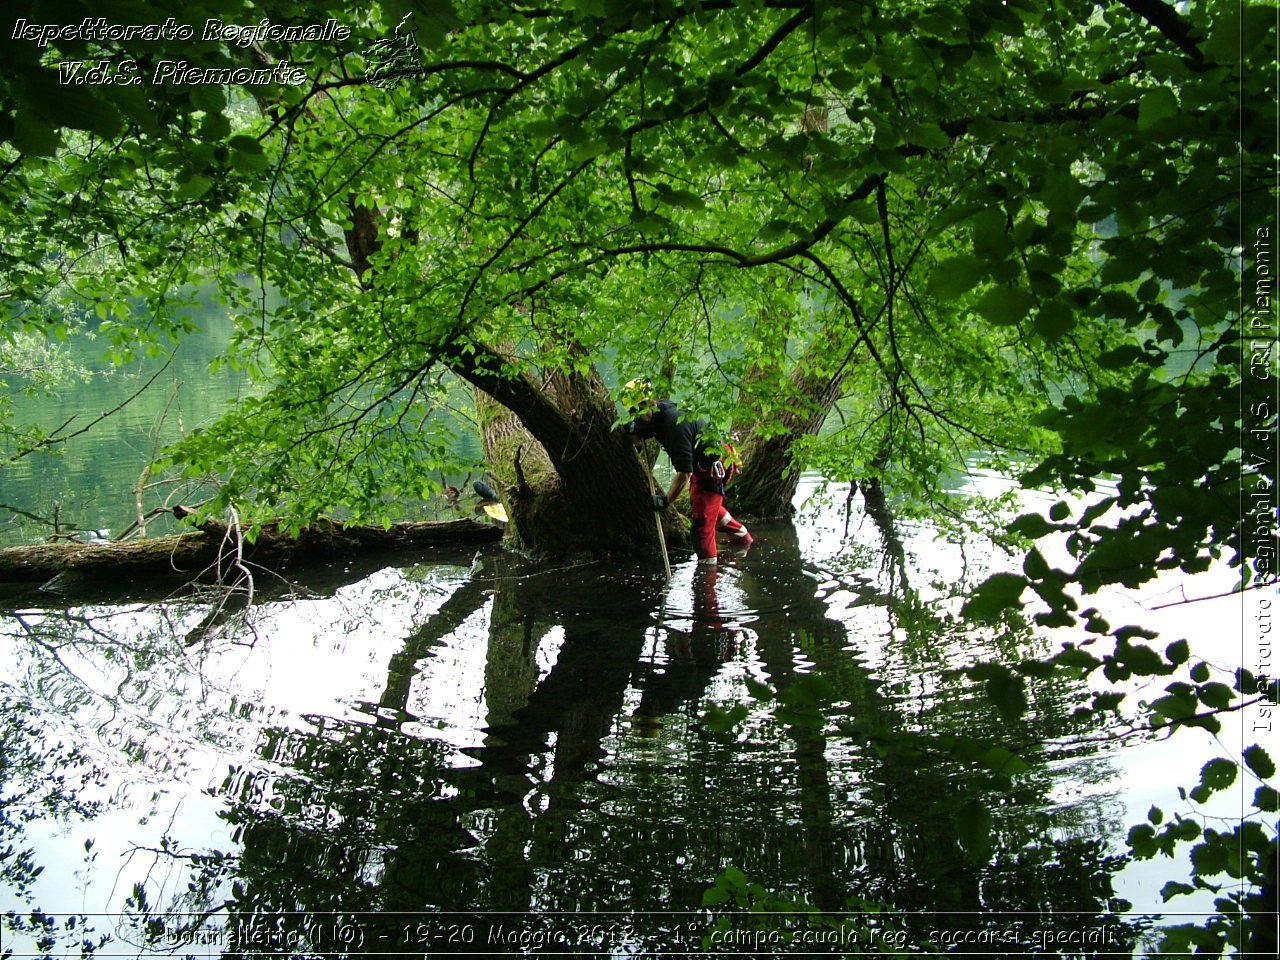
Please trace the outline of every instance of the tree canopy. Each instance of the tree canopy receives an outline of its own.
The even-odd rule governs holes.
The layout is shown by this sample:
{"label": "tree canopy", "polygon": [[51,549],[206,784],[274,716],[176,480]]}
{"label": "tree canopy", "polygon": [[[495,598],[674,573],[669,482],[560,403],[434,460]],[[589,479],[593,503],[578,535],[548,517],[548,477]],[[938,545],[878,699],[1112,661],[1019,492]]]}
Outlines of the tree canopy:
{"label": "tree canopy", "polygon": [[[871,479],[936,508],[944,475],[982,460],[1084,491],[1102,475],[1120,478],[1110,505],[1140,512],[1101,527],[1102,507],[1051,522],[1076,527],[1083,584],[1143,578],[1162,565],[1199,570],[1222,548],[1240,558],[1239,504],[1248,478],[1274,475],[1241,449],[1242,399],[1241,287],[1271,225],[1247,213],[1265,206],[1274,154],[1262,112],[1270,94],[1275,6],[1123,0],[1111,3],[980,0],[928,3],[585,1],[555,5],[389,1],[355,13],[338,3],[217,1],[187,7],[179,24],[157,4],[29,4],[3,42],[4,287],[9,331],[54,331],[88,312],[122,357],[184,332],[184,306],[211,284],[239,322],[229,359],[260,375],[261,392],[175,451],[179,464],[223,476],[222,501],[303,520],[340,505],[363,517],[387,517],[399,498],[431,494],[454,457],[459,378],[513,411],[565,480],[577,449],[615,415],[605,381],[645,373],[696,412],[744,433],[749,454],[781,438],[773,474],[813,465],[837,477]],[[544,389],[557,376],[578,383],[568,394]]]}

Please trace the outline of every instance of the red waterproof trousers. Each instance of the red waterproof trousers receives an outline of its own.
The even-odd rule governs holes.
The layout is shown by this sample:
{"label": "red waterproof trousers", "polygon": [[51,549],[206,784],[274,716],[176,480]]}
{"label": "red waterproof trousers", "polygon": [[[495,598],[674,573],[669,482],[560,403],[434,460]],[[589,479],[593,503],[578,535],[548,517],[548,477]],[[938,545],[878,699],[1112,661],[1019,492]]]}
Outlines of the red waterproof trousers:
{"label": "red waterproof trousers", "polygon": [[751,539],[746,527],[730,515],[724,505],[724,496],[719,491],[713,479],[704,479],[695,473],[691,481],[691,530],[696,553],[700,559],[715,559],[718,553],[716,539],[717,529],[722,528],[734,538],[749,544]]}

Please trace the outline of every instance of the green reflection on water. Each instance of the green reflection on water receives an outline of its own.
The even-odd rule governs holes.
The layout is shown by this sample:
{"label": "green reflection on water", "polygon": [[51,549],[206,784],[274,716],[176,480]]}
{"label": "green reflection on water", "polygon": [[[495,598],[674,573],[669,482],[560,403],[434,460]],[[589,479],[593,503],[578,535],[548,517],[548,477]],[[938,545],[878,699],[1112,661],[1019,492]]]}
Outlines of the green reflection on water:
{"label": "green reflection on water", "polygon": [[[198,426],[210,424],[249,389],[245,377],[228,367],[214,373],[214,361],[226,348],[234,326],[223,308],[211,303],[189,311],[196,330],[168,353],[115,369],[102,358],[106,343],[91,334],[72,335],[64,346],[72,363],[88,372],[88,377],[71,379],[55,392],[35,398],[12,397],[12,411],[16,421],[33,423],[71,439],[22,458],[4,468],[4,492],[0,499],[0,545],[42,541],[52,534],[55,515],[61,532],[109,536],[137,518],[139,500],[144,515],[178,494],[199,498],[197,485],[181,487],[144,471],[164,447]],[[148,533],[166,532],[169,528],[163,518],[149,519]],[[0,388],[13,388],[0,377]],[[84,434],[70,436],[92,424]]]}
{"label": "green reflection on water", "polygon": [[[176,525],[166,509],[178,504],[197,504],[214,495],[214,478],[199,480],[151,469],[166,447],[198,428],[207,428],[257,388],[246,374],[220,361],[227,355],[235,325],[222,306],[210,301],[187,311],[194,329],[166,353],[118,368],[103,359],[108,344],[90,328],[72,335],[63,346],[70,364],[89,373],[83,378],[70,378],[57,390],[34,398],[23,395],[15,378],[6,379],[0,366],[0,387],[14,422],[35,424],[64,439],[5,465],[0,476],[0,546],[40,542],[59,535],[85,540],[114,538],[140,521],[150,537],[175,531]],[[477,463],[482,455],[479,438],[464,429],[455,441],[459,462]],[[457,515],[442,502],[405,504],[405,515],[417,519]],[[440,482],[468,487],[471,475],[440,477]],[[0,464],[14,452],[0,448]],[[334,504],[330,514],[341,516],[341,505]]]}

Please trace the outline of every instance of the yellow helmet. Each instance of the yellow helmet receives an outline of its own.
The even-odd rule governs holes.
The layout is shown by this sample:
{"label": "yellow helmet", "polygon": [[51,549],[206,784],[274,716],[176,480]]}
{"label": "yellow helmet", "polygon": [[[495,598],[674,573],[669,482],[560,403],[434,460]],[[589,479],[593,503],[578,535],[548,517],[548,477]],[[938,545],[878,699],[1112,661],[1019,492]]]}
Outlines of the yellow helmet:
{"label": "yellow helmet", "polygon": [[655,399],[653,384],[648,378],[640,377],[628,381],[620,390],[618,396],[619,402],[628,412],[632,414],[652,405]]}

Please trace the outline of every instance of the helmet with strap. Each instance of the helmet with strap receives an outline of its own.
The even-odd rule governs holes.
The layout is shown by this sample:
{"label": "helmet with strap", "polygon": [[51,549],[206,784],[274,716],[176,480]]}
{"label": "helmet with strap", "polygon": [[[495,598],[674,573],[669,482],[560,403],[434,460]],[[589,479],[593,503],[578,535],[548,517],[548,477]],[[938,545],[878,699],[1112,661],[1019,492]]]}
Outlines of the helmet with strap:
{"label": "helmet with strap", "polygon": [[618,401],[627,412],[632,416],[652,406],[656,401],[653,384],[648,378],[643,377],[630,380],[622,387],[618,394]]}

